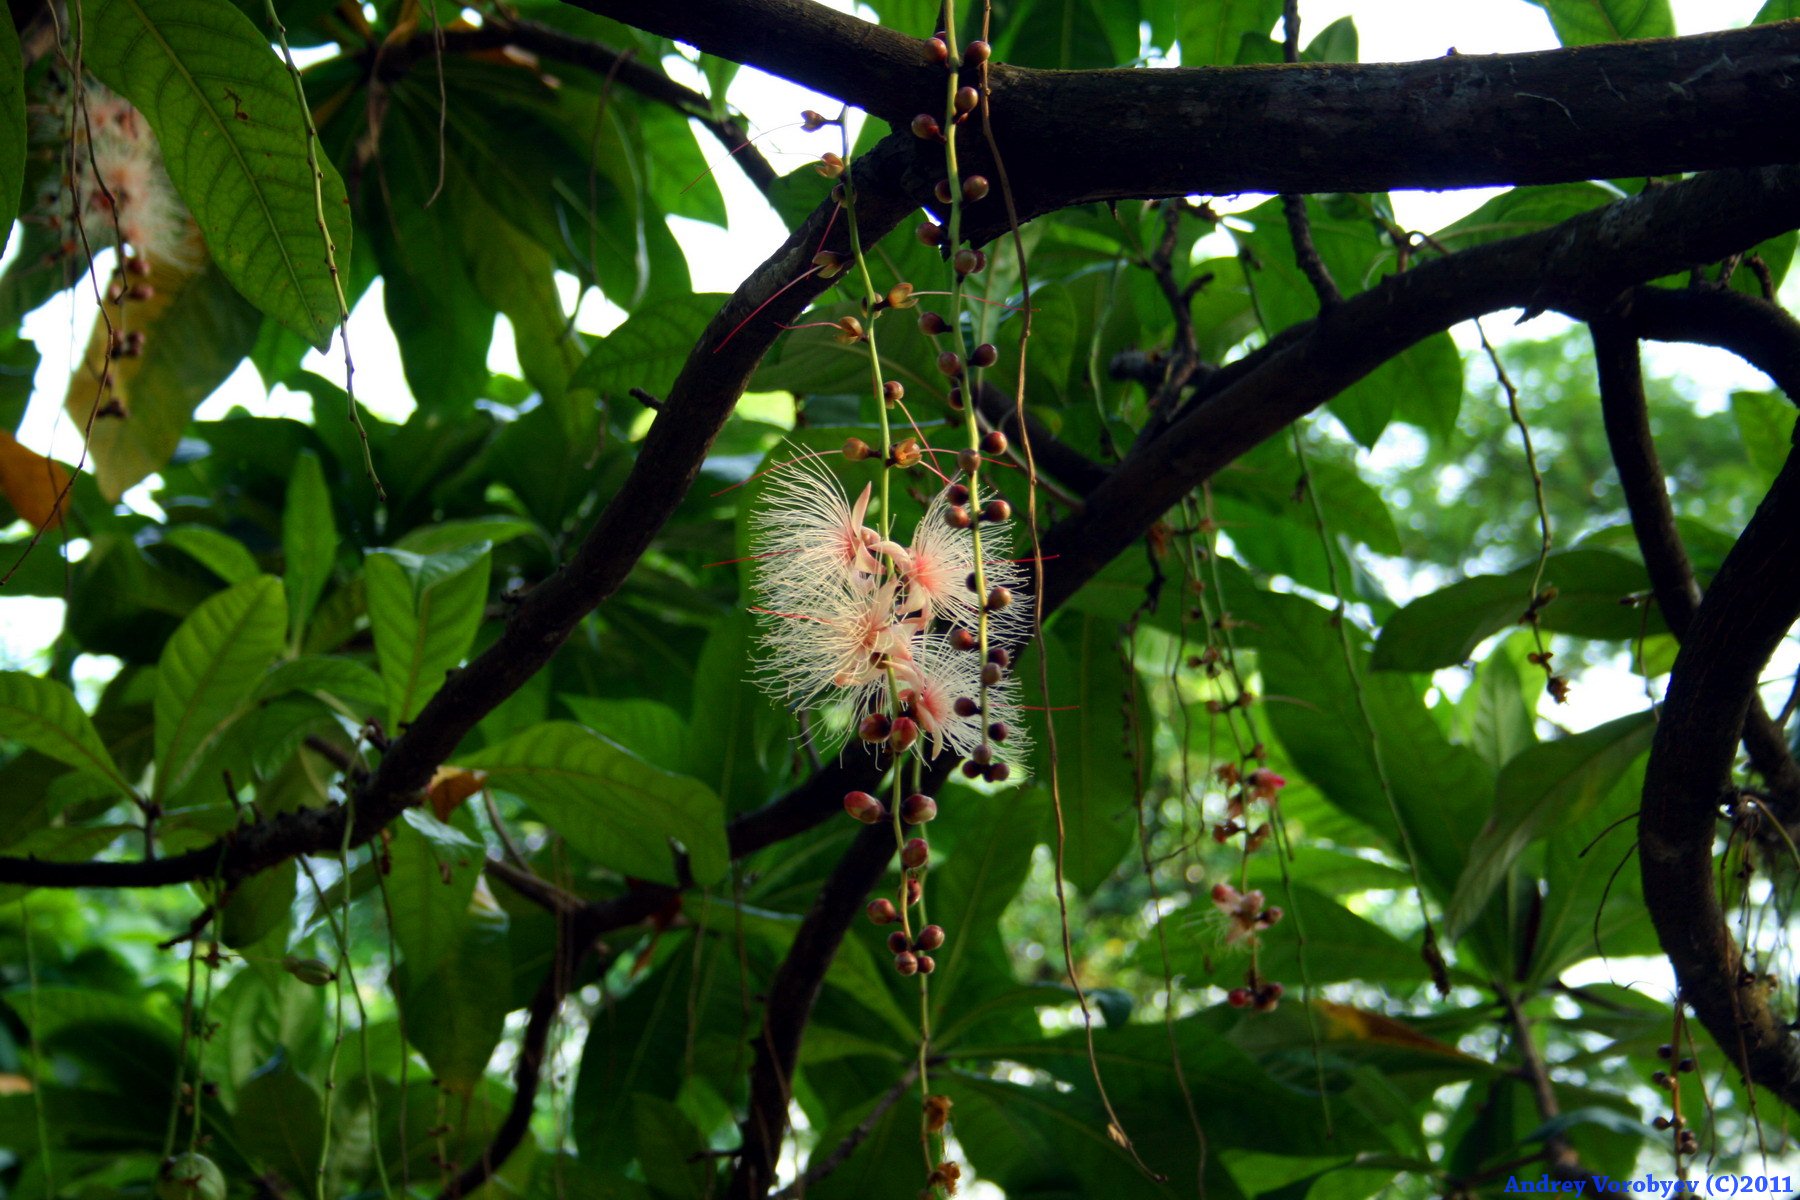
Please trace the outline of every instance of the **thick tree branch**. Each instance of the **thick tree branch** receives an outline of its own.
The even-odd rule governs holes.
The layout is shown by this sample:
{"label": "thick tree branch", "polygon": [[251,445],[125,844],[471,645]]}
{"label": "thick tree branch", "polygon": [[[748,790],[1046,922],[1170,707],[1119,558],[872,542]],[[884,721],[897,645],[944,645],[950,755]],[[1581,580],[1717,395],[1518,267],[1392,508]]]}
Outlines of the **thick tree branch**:
{"label": "thick tree branch", "polygon": [[[1510,55],[1457,55],[1407,64],[1331,64],[1072,72],[990,65],[994,135],[1005,148],[1010,181],[1021,220],[1085,201],[1211,193],[1364,192],[1406,187],[1435,189],[1654,175],[1800,161],[1800,21],[1716,34]],[[579,6],[817,88],[881,116],[897,127],[942,105],[943,67],[928,63],[923,42],[802,0],[576,0]],[[978,244],[1003,233],[1008,221],[998,205],[974,205],[964,213],[963,231]],[[928,204],[936,147],[921,141],[919,201]],[[964,170],[990,170],[981,147],[971,144]]]}
{"label": "thick tree branch", "polygon": [[1646,904],[1679,983],[1681,995],[1715,1037],[1728,1059],[1791,1105],[1800,1104],[1800,1045],[1770,1004],[1768,994],[1746,966],[1721,908],[1712,859],[1720,807],[1733,799],[1731,769],[1746,714],[1766,660],[1800,615],[1800,452],[1794,452],[1704,594],[1678,653],[1650,754],[1639,821],[1639,852]]}
{"label": "thick tree branch", "polygon": [[1765,373],[1792,402],[1800,406],[1800,322],[1780,306],[1742,292],[1712,288],[1690,289],[1640,287],[1633,291],[1619,313],[1637,339],[1697,343],[1726,349]]}
{"label": "thick tree branch", "polygon": [[[444,54],[463,54],[511,46],[542,57],[560,60],[612,79],[643,96],[669,106],[702,124],[728,151],[757,189],[767,192],[779,176],[752,144],[744,126],[734,118],[719,115],[706,97],[674,81],[654,67],[605,45],[543,24],[521,20],[503,23],[496,21],[474,29],[460,28],[443,31],[441,47]],[[380,49],[372,64],[384,80],[396,79],[438,52],[437,38],[423,29],[409,40]]]}
{"label": "thick tree branch", "polygon": [[[1642,381],[1637,337],[1626,328],[1625,318],[1601,317],[1591,324],[1603,415],[1609,445],[1659,610],[1678,641],[1687,638],[1702,592],[1681,541],[1652,438]],[[1800,772],[1779,729],[1757,697],[1752,697],[1742,737],[1753,766],[1781,801],[1784,822],[1800,804]],[[1634,297],[1656,289],[1638,289]]]}

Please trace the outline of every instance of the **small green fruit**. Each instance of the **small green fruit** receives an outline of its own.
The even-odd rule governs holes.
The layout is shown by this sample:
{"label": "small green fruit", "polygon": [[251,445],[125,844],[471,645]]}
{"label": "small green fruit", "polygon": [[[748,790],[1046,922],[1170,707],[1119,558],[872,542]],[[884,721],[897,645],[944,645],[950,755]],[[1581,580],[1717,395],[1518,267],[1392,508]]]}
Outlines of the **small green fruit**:
{"label": "small green fruit", "polygon": [[282,966],[289,974],[309,986],[322,987],[336,979],[336,974],[326,963],[316,958],[303,958],[289,954],[282,960]]}
{"label": "small green fruit", "polygon": [[207,1156],[190,1152],[172,1156],[164,1161],[159,1170],[154,1190],[158,1200],[225,1200],[227,1192],[225,1179],[219,1167]]}

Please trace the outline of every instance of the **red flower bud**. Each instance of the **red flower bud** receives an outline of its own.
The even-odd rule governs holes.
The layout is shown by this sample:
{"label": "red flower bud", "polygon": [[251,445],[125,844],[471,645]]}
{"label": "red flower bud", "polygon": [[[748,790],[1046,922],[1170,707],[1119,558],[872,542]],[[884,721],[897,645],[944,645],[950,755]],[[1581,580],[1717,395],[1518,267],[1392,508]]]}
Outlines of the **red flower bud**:
{"label": "red flower bud", "polygon": [[931,821],[937,815],[938,809],[935,799],[922,793],[913,793],[905,798],[901,807],[901,818],[908,825],[919,825]]}
{"label": "red flower bud", "polygon": [[949,179],[940,179],[934,187],[934,196],[940,205],[948,206],[952,203],[953,195]]}
{"label": "red flower bud", "polygon": [[1248,988],[1238,987],[1230,990],[1227,995],[1227,1003],[1234,1008],[1246,1008],[1252,1003],[1252,994]]}
{"label": "red flower bud", "polygon": [[930,311],[922,311],[919,320],[919,327],[921,332],[929,336],[935,336],[947,332],[948,325],[938,313]]}
{"label": "red flower bud", "polygon": [[948,503],[955,505],[967,505],[971,499],[971,494],[967,486],[960,483],[951,483],[946,490]]}
{"label": "red flower bud", "polygon": [[998,455],[1005,452],[1008,446],[1008,441],[1005,434],[998,430],[992,430],[983,436],[980,445],[982,452],[988,455]]}
{"label": "red flower bud", "polygon": [[978,252],[968,247],[964,247],[956,252],[953,259],[954,268],[959,275],[967,275],[977,272],[980,268],[982,260]]}
{"label": "red flower bud", "polygon": [[965,201],[974,202],[982,200],[989,194],[990,188],[989,181],[982,175],[971,175],[962,182],[962,194]]}
{"label": "red flower bud", "polygon": [[911,976],[917,974],[920,968],[920,963],[918,957],[910,951],[904,951],[895,955],[894,962],[895,968],[901,976]]}
{"label": "red flower bud", "polygon": [[952,506],[946,510],[946,523],[955,529],[966,529],[972,526],[973,520],[967,508],[960,506]]}
{"label": "red flower bud", "polygon": [[923,838],[915,837],[908,840],[903,847],[901,853],[901,859],[903,866],[909,869],[915,869],[925,866],[929,859],[929,846]]}
{"label": "red flower bud", "polygon": [[990,343],[982,343],[971,352],[969,361],[972,366],[979,368],[991,367],[997,360],[997,348]]}
{"label": "red flower bud", "polygon": [[871,447],[864,441],[858,438],[853,437],[846,439],[841,451],[846,459],[852,461],[861,461],[870,457],[873,452]]}
{"label": "red flower bud", "polygon": [[1011,769],[1007,763],[1001,762],[995,762],[985,768],[984,775],[987,781],[993,783],[1003,783],[1010,777]]}
{"label": "red flower bud", "polygon": [[925,951],[932,951],[941,947],[945,941],[945,932],[939,925],[928,925],[921,929],[914,940],[913,947],[918,950]]}
{"label": "red flower bud", "polygon": [[968,630],[959,628],[952,631],[950,635],[950,640],[953,647],[958,650],[967,651],[975,649],[978,644],[976,635]]}
{"label": "red flower bud", "polygon": [[942,64],[948,61],[949,52],[946,42],[940,37],[934,37],[926,41],[925,48],[928,59],[937,64]]}
{"label": "red flower bud", "polygon": [[953,351],[946,350],[940,353],[937,360],[937,366],[941,373],[952,378],[959,377],[963,372],[963,363],[961,357]]}
{"label": "red flower bud", "polygon": [[888,935],[887,944],[889,952],[897,955],[910,949],[909,941],[905,933],[899,930],[895,930]]}
{"label": "red flower bud", "polygon": [[1009,589],[1002,586],[991,590],[987,597],[985,607],[990,611],[996,611],[1006,608],[1012,601],[1012,594]]}
{"label": "red flower bud", "polygon": [[928,140],[941,140],[943,135],[941,128],[936,118],[927,113],[920,113],[911,121],[911,131],[918,138]]}
{"label": "red flower bud", "polygon": [[944,231],[942,226],[928,220],[921,223],[915,231],[915,236],[920,243],[927,247],[936,247],[941,243]]}
{"label": "red flower bud", "polygon": [[877,925],[885,925],[895,923],[899,918],[899,914],[893,902],[885,898],[881,898],[870,901],[865,910],[870,921]]}
{"label": "red flower bud", "polygon": [[984,40],[973,40],[964,48],[963,57],[964,64],[970,66],[979,66],[989,59],[991,52],[991,46]]}
{"label": "red flower bud", "polygon": [[917,741],[919,734],[919,727],[912,718],[902,716],[893,721],[889,743],[895,753],[902,753],[908,749]]}
{"label": "red flower bud", "polygon": [[871,713],[859,723],[858,732],[860,739],[866,742],[879,743],[888,740],[892,732],[892,723],[887,715],[880,713]]}
{"label": "red flower bud", "polygon": [[979,103],[979,94],[974,87],[965,85],[957,90],[953,99],[953,105],[957,113],[966,114],[972,111]]}
{"label": "red flower bud", "polygon": [[982,520],[990,522],[1002,522],[1010,519],[1012,512],[1010,506],[1006,501],[997,499],[986,503],[982,509]]}
{"label": "red flower bud", "polygon": [[891,406],[899,403],[904,395],[904,387],[898,380],[887,380],[883,386],[883,396],[886,403]]}
{"label": "red flower bud", "polygon": [[887,815],[885,807],[880,800],[865,792],[851,791],[844,796],[843,802],[846,813],[862,823],[872,825],[881,822]]}
{"label": "red flower bud", "polygon": [[931,956],[923,954],[918,954],[917,959],[919,973],[929,975],[935,970],[935,961]]}

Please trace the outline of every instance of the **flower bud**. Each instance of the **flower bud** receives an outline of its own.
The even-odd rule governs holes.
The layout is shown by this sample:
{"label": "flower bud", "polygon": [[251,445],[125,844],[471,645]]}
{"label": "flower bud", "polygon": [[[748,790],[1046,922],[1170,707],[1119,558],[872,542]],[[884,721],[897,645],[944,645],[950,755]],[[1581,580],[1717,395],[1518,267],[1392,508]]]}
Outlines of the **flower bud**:
{"label": "flower bud", "polygon": [[891,406],[898,404],[905,394],[903,386],[898,380],[888,380],[883,383],[883,396],[885,403]]}
{"label": "flower bud", "polygon": [[917,302],[912,284],[904,281],[895,284],[887,293],[885,298],[888,306],[894,308],[909,308],[915,306]]}
{"label": "flower bud", "polygon": [[919,327],[921,332],[929,336],[936,336],[947,332],[948,326],[940,314],[929,310],[920,312]]}
{"label": "flower bud", "polygon": [[1264,1013],[1274,1011],[1284,993],[1284,987],[1279,982],[1269,982],[1259,989],[1255,995],[1255,1005],[1256,1011]]}
{"label": "flower bud", "polygon": [[930,955],[922,954],[917,955],[919,973],[928,975],[934,972],[935,968],[935,961]]}
{"label": "flower bud", "polygon": [[967,474],[973,474],[979,466],[981,459],[980,454],[974,450],[963,450],[958,452],[957,459],[959,469]]}
{"label": "flower bud", "polygon": [[910,951],[903,951],[895,955],[894,962],[895,968],[901,976],[911,976],[919,973],[920,965],[918,957]]}
{"label": "flower bud", "polygon": [[987,654],[987,662],[995,664],[1004,669],[1010,665],[1010,655],[1003,647],[992,647]]}
{"label": "flower bud", "polygon": [[946,405],[953,412],[961,412],[964,407],[964,400],[963,391],[960,385],[953,385],[946,394]]}
{"label": "flower bud", "polygon": [[282,961],[282,967],[292,976],[308,986],[321,987],[335,980],[338,975],[321,959],[288,955]]}
{"label": "flower bud", "polygon": [[948,61],[949,53],[945,40],[940,37],[934,37],[926,41],[925,48],[928,59],[935,64],[943,64]]}
{"label": "flower bud", "polygon": [[823,250],[814,255],[812,262],[819,267],[819,279],[831,279],[843,273],[851,260],[848,256],[829,250]]}
{"label": "flower bud", "polygon": [[986,767],[984,773],[986,780],[991,783],[1004,783],[1010,776],[1012,770],[1006,762],[994,762]]}
{"label": "flower bud", "polygon": [[860,791],[852,791],[845,794],[843,802],[846,813],[862,823],[872,825],[880,823],[887,815],[885,807],[881,801],[868,793]]}
{"label": "flower bud", "polygon": [[841,452],[848,461],[860,461],[868,459],[873,453],[872,448],[863,440],[852,436],[844,442]]}
{"label": "flower bud", "polygon": [[886,714],[872,713],[862,719],[858,727],[858,736],[865,742],[878,743],[888,740],[892,731],[892,723]]}
{"label": "flower bud", "polygon": [[1009,589],[1003,586],[997,586],[990,591],[986,600],[985,607],[990,611],[996,611],[1006,608],[1012,601],[1012,594]]}
{"label": "flower bud", "polygon": [[893,902],[885,898],[881,898],[870,901],[865,910],[869,920],[876,925],[890,925],[899,919],[899,914]]}
{"label": "flower bud", "polygon": [[978,641],[974,633],[966,629],[959,628],[952,631],[950,635],[950,641],[953,647],[958,650],[967,651],[977,648]]}
{"label": "flower bud", "polygon": [[962,775],[972,780],[984,777],[985,769],[982,765],[971,760],[963,762],[961,766]]}
{"label": "flower bud", "polygon": [[904,931],[896,930],[888,934],[887,945],[889,952],[897,955],[910,949],[909,941]]}
{"label": "flower bud", "polygon": [[993,751],[991,746],[985,743],[976,747],[969,756],[971,760],[985,767],[993,761]]}
{"label": "flower bud", "polygon": [[945,931],[939,926],[934,924],[923,927],[914,939],[913,947],[918,950],[930,952],[939,949],[945,942]]}
{"label": "flower bud", "polygon": [[1010,519],[1012,512],[1010,506],[1005,500],[997,499],[987,502],[982,509],[982,520],[989,522],[1003,522]]}
{"label": "flower bud", "polygon": [[916,722],[910,717],[901,716],[893,720],[889,744],[896,754],[905,752],[918,740],[919,728]]}
{"label": "flower bud", "polygon": [[997,743],[1004,743],[1010,735],[1010,728],[1004,721],[996,721],[989,724],[987,730],[988,738]]}
{"label": "flower bud", "polygon": [[962,194],[965,202],[974,202],[982,200],[989,194],[990,188],[989,181],[982,175],[971,175],[962,182]]}
{"label": "flower bud", "polygon": [[911,121],[911,130],[915,137],[926,140],[941,140],[943,136],[941,128],[936,118],[929,113],[920,113]]}
{"label": "flower bud", "polygon": [[973,40],[964,48],[963,57],[964,64],[970,66],[979,66],[988,61],[991,53],[991,48],[988,42],[981,40]]}
{"label": "flower bud", "polygon": [[980,708],[975,698],[966,697],[959,697],[954,701],[953,709],[957,715],[964,717],[972,717],[980,713]]}
{"label": "flower bud", "polygon": [[1238,987],[1230,990],[1227,995],[1227,1003],[1233,1008],[1248,1008],[1252,1001],[1252,996],[1250,990],[1244,987]]}
{"label": "flower bud", "polygon": [[934,819],[938,811],[937,804],[933,798],[922,793],[913,793],[903,800],[901,808],[901,818],[908,825],[918,825],[926,823]]}
{"label": "flower bud", "polygon": [[905,896],[907,907],[912,907],[917,905],[922,897],[923,885],[917,877],[907,877],[905,885]]}
{"label": "flower bud", "polygon": [[917,869],[925,866],[929,859],[929,845],[923,838],[915,837],[908,840],[903,847],[901,853],[901,861],[904,867],[911,869]]}
{"label": "flower bud", "polygon": [[991,430],[982,437],[980,444],[980,448],[983,453],[991,456],[1000,454],[1005,452],[1009,444],[1006,435],[998,430]]}
{"label": "flower bud", "polygon": [[1003,670],[997,663],[987,662],[980,669],[980,679],[983,685],[991,688],[999,685],[1003,678]]}
{"label": "flower bud", "polygon": [[982,262],[978,252],[968,247],[964,247],[956,252],[953,258],[954,268],[959,275],[968,275],[978,271]]}
{"label": "flower bud", "polygon": [[845,169],[844,160],[837,154],[833,152],[826,152],[821,155],[821,160],[814,169],[821,175],[827,178],[836,178],[842,175]]}
{"label": "flower bud", "polygon": [[946,523],[955,529],[969,529],[973,523],[973,519],[967,508],[960,506],[951,506],[946,511]]}
{"label": "flower bud", "polygon": [[953,351],[946,350],[940,353],[937,360],[937,366],[941,373],[950,378],[959,377],[963,372],[963,363],[961,357]]}
{"label": "flower bud", "polygon": [[943,226],[928,220],[921,223],[917,228],[915,232],[916,239],[923,245],[927,247],[936,247],[942,242],[944,231]]}
{"label": "flower bud", "polygon": [[815,132],[827,125],[835,123],[830,121],[822,114],[813,110],[803,110],[801,114],[802,122],[802,127],[805,132]]}
{"label": "flower bud", "polygon": [[979,102],[979,93],[974,87],[965,85],[959,88],[953,97],[953,104],[955,111],[959,114],[966,114],[974,110]]}
{"label": "flower bud", "polygon": [[952,203],[953,195],[949,179],[940,179],[934,187],[934,196],[940,205],[948,206]]}
{"label": "flower bud", "polygon": [[971,352],[969,361],[972,366],[979,368],[991,367],[997,360],[997,349],[992,343],[981,343]]}

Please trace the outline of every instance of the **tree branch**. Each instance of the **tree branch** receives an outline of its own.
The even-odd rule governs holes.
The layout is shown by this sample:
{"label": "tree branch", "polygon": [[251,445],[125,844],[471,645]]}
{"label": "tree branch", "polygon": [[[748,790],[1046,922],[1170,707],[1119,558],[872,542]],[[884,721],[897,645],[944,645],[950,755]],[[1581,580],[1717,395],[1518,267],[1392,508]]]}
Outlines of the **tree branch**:
{"label": "tree branch", "polygon": [[1688,289],[1641,287],[1633,290],[1620,315],[1637,339],[1704,344],[1728,350],[1765,373],[1792,402],[1800,406],[1800,322],[1780,306],[1742,292],[1712,288]]}
{"label": "tree branch", "polygon": [[1800,1104],[1800,1047],[1749,970],[1727,926],[1714,874],[1713,849],[1720,806],[1732,798],[1731,768],[1749,704],[1769,656],[1800,615],[1800,453],[1791,456],[1701,599],[1678,654],[1650,753],[1640,814],[1638,846],[1646,904],[1685,998],[1725,1052],[1753,1080],[1774,1091],[1789,1105]]}
{"label": "tree branch", "polygon": [[[1597,364],[1602,411],[1609,444],[1659,610],[1675,638],[1685,641],[1701,599],[1701,591],[1679,535],[1650,429],[1642,381],[1637,339],[1620,319],[1602,317],[1590,323]],[[1742,739],[1755,769],[1781,801],[1784,823],[1800,808],[1800,772],[1781,732],[1757,696],[1752,696]],[[1657,290],[1640,288],[1633,296]]]}
{"label": "tree branch", "polygon": [[[989,64],[994,136],[1005,147],[1009,177],[1021,220],[1083,202],[1235,192],[1363,192],[1402,188],[1437,189],[1656,175],[1800,161],[1800,22],[1788,21],[1715,34],[1509,55],[1457,55],[1407,64],[1325,64],[1072,72]],[[576,0],[578,6],[825,91],[903,128],[916,113],[941,109],[944,68],[928,61],[923,42],[804,0]],[[977,205],[963,213],[964,234],[979,245],[1007,230],[1001,206]],[[942,169],[935,146],[920,141],[918,201],[926,205]],[[964,170],[993,170],[982,146],[970,145]]]}
{"label": "tree branch", "polygon": [[[729,151],[751,182],[766,194],[779,175],[753,145],[743,125],[733,117],[721,116],[707,97],[668,78],[663,72],[607,45],[531,21],[517,20],[509,22],[494,21],[477,28],[452,28],[441,33],[441,49],[444,54],[465,54],[508,46],[575,65],[602,76],[608,76],[641,95],[664,104],[701,123]],[[383,80],[395,80],[438,52],[438,40],[428,31],[421,31],[408,40],[370,52],[372,64]]]}

